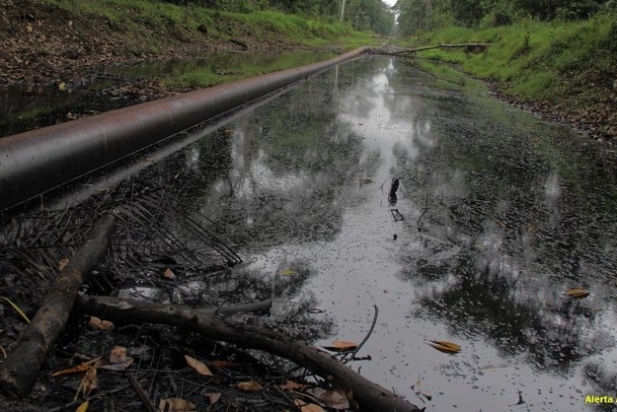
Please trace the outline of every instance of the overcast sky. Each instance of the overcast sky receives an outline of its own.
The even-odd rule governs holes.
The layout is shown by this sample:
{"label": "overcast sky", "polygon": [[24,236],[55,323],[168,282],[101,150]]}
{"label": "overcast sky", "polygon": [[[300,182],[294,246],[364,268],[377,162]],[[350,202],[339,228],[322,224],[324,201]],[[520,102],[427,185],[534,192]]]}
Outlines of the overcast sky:
{"label": "overcast sky", "polygon": [[395,4],[397,0],[381,0],[385,3],[390,6],[393,6]]}

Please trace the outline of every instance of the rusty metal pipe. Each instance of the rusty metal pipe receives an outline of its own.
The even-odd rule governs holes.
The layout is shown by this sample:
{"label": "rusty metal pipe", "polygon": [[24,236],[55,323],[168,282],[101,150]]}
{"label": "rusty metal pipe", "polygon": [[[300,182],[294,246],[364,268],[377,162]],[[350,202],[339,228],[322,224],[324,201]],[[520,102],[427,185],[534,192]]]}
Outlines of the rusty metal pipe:
{"label": "rusty metal pipe", "polygon": [[325,61],[187,93],[111,111],[73,121],[14,135],[0,139],[0,211],[14,206],[44,192],[104,166],[188,128],[222,114],[335,65],[358,56],[368,50],[364,47]]}

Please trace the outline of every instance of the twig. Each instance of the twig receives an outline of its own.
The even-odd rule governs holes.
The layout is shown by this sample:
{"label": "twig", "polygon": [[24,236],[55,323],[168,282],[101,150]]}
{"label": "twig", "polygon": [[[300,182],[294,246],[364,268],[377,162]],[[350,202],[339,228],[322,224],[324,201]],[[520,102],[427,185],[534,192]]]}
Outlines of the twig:
{"label": "twig", "polygon": [[276,391],[285,399],[289,402],[289,405],[295,405],[294,402],[294,400],[281,389],[276,385],[272,385],[271,387]]}
{"label": "twig", "polygon": [[[58,412],[62,411],[71,410],[76,406],[80,405],[84,401],[80,399],[81,400],[72,401],[63,405],[46,410],[49,412]],[[113,389],[106,391],[100,392],[95,396],[89,398],[90,401],[94,399],[103,399],[108,396],[125,390],[129,387],[127,386],[120,386]]]}
{"label": "twig", "polygon": [[141,385],[133,375],[129,372],[127,372],[126,375],[131,385],[142,401],[148,410],[150,412],[159,412],[159,410],[154,404],[147,394],[145,392]]}
{"label": "twig", "polygon": [[426,213],[429,209],[430,208],[426,207],[423,210],[423,211],[420,216],[417,220],[417,225],[419,225],[420,221],[422,218]]}
{"label": "twig", "polygon": [[[371,335],[375,327],[378,316],[378,306],[374,304],[374,315],[372,323],[370,328],[367,334],[364,338],[356,348],[356,349],[351,352],[350,352],[352,361],[353,360],[363,360],[367,358],[357,358],[356,355],[362,347],[367,341]],[[370,360],[370,356],[369,355],[368,360]]]}
{"label": "twig", "polygon": [[[125,322],[142,323],[157,323],[184,328],[216,340],[221,340],[245,348],[266,351],[274,355],[285,358],[306,368],[335,385],[339,382],[353,391],[354,397],[361,407],[368,410],[389,411],[421,412],[420,408],[381,386],[356,373],[346,365],[323,351],[304,342],[294,340],[276,331],[265,329],[258,329],[249,325],[230,325],[214,316],[209,316],[184,307],[125,299],[89,296],[78,298],[80,310],[95,315],[105,314],[106,319],[116,320],[121,319]],[[362,343],[364,343],[374,328],[374,323],[369,333]]]}

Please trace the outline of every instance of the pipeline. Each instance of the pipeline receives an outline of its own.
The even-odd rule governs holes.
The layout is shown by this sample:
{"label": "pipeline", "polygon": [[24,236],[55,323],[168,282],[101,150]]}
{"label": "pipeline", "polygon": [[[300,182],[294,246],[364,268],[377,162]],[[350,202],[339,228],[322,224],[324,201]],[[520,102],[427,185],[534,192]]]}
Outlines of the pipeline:
{"label": "pipeline", "polygon": [[111,111],[69,122],[30,131],[0,139],[0,211],[13,207],[40,194],[100,168],[165,139],[174,134],[220,115],[338,64],[367,52],[369,48],[363,47],[325,61],[187,93]]}

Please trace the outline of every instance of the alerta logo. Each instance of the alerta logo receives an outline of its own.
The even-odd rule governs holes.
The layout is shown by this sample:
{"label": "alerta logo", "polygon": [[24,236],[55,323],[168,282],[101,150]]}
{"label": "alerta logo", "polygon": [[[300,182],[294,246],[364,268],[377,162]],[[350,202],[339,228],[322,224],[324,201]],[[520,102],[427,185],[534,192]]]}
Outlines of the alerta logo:
{"label": "alerta logo", "polygon": [[587,395],[585,398],[585,403],[593,404],[614,403],[615,403],[615,398],[614,398],[610,396],[599,396]]}

